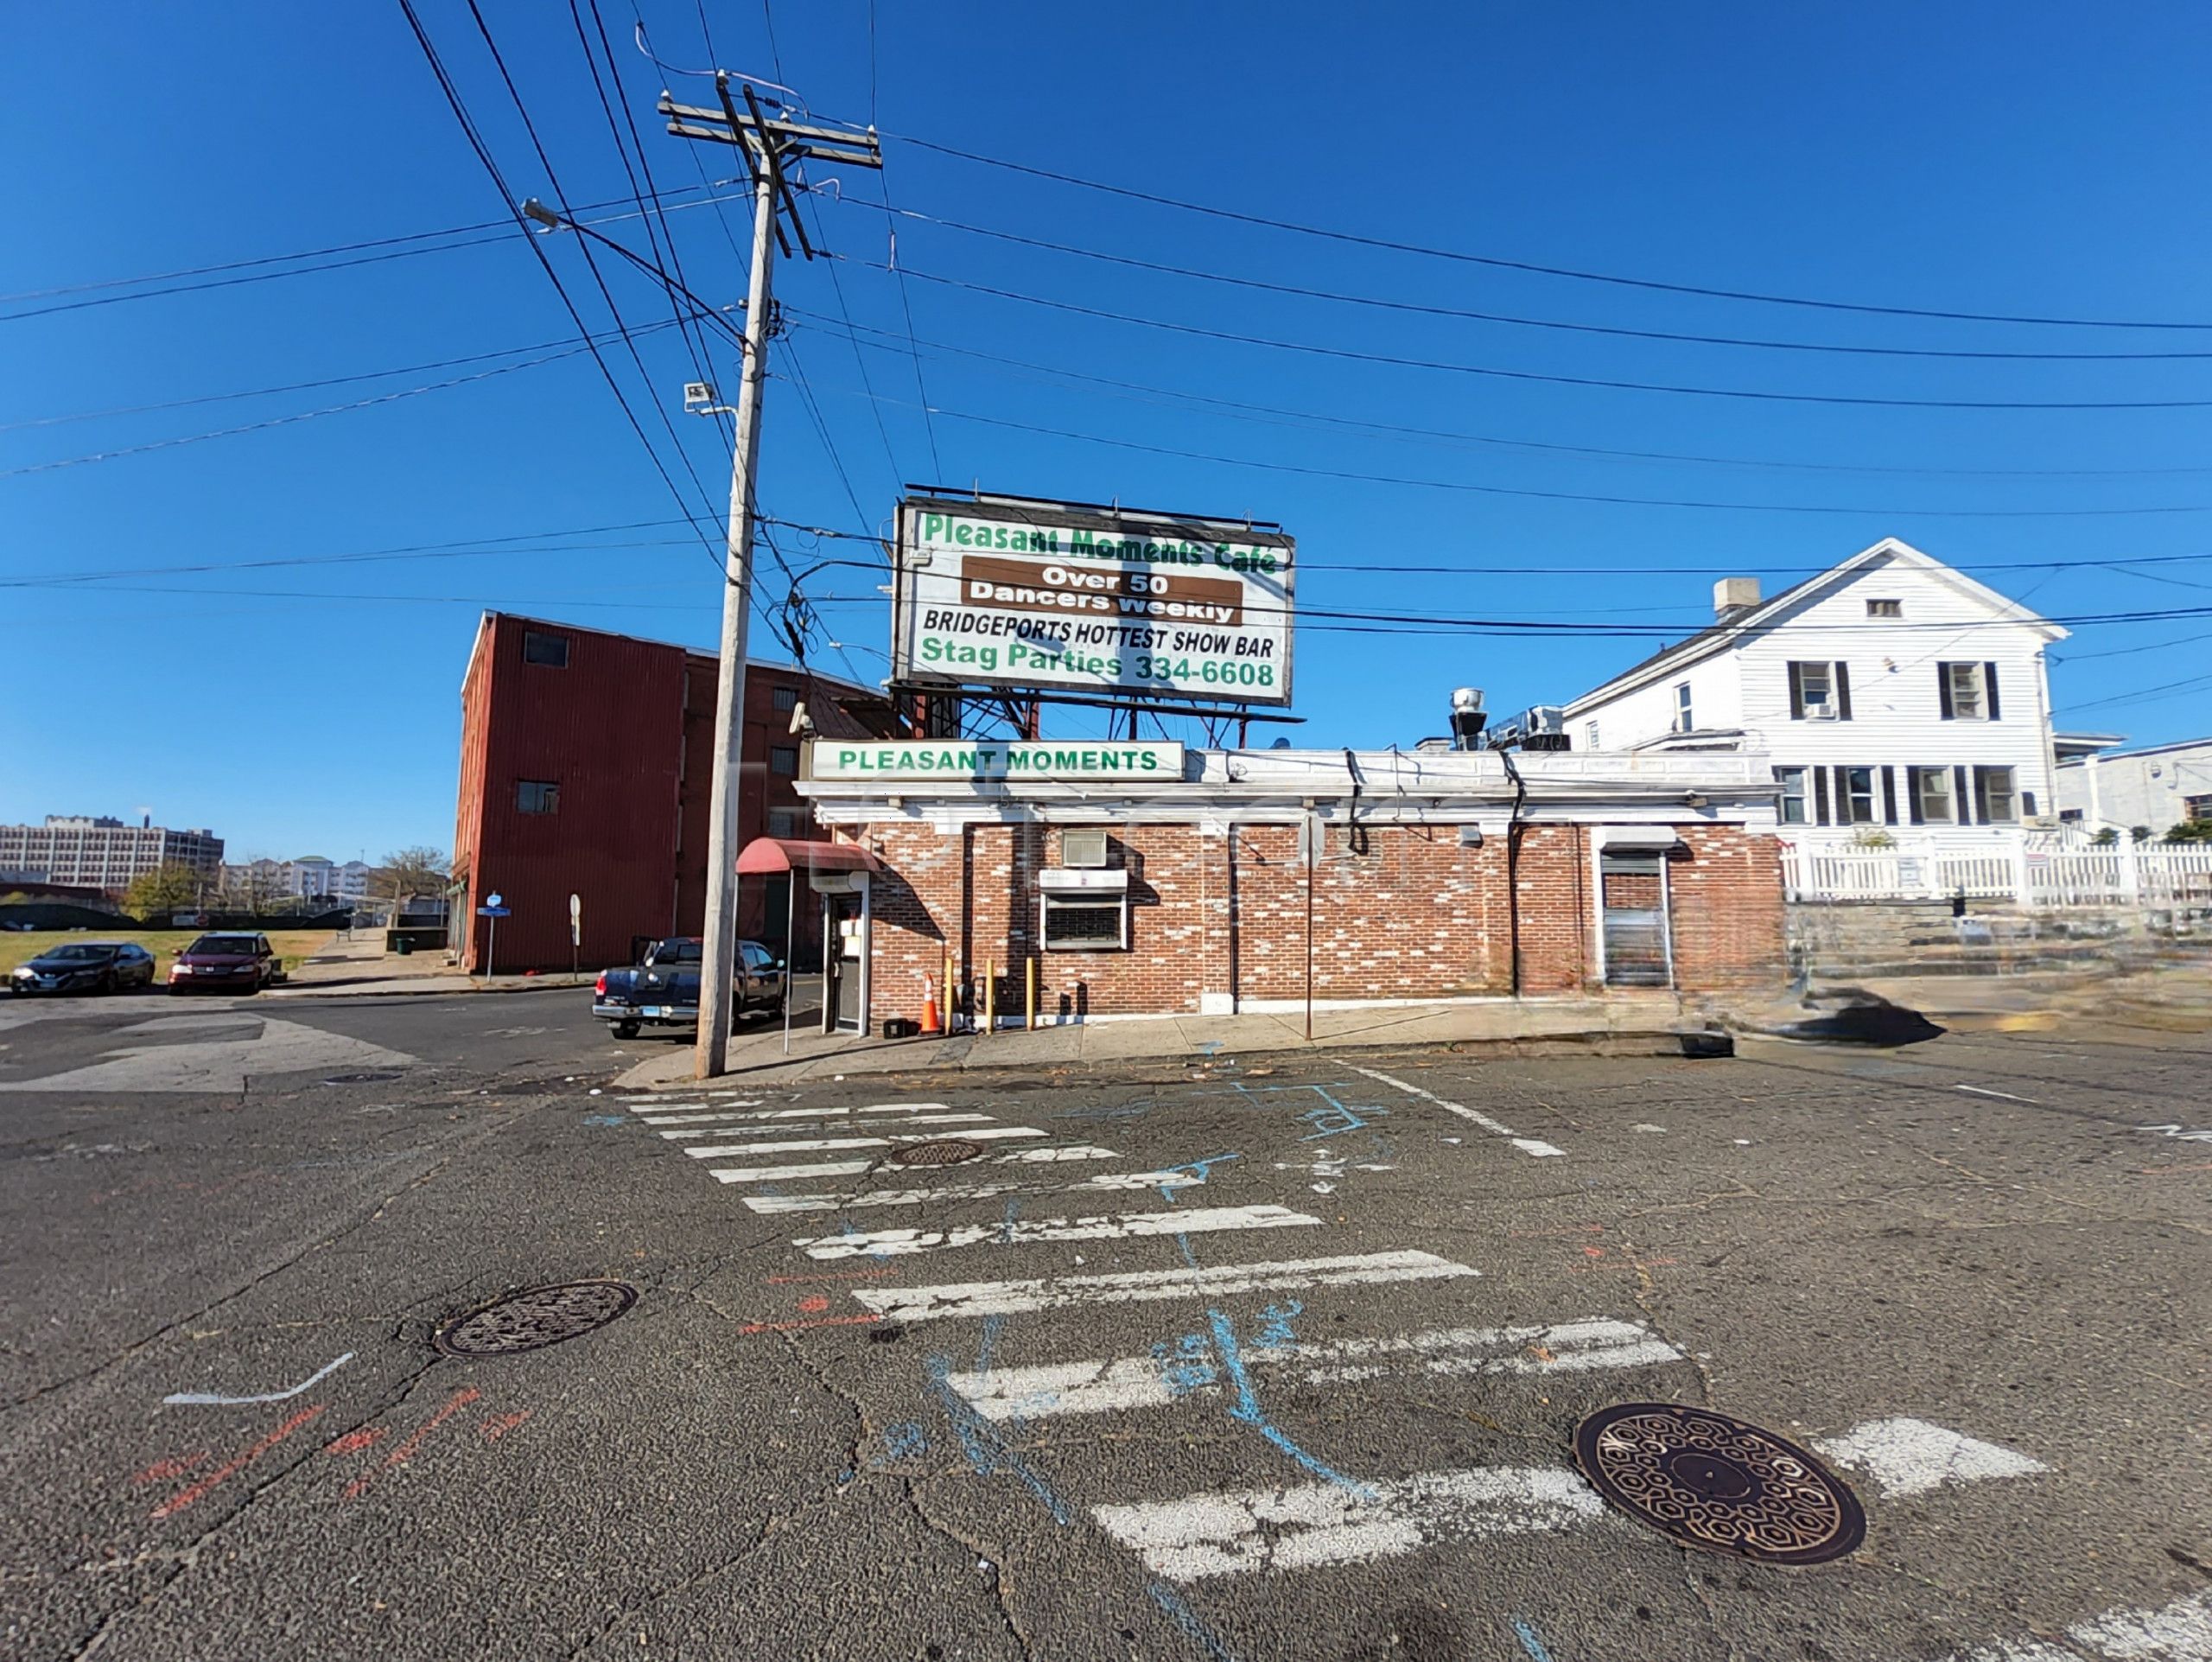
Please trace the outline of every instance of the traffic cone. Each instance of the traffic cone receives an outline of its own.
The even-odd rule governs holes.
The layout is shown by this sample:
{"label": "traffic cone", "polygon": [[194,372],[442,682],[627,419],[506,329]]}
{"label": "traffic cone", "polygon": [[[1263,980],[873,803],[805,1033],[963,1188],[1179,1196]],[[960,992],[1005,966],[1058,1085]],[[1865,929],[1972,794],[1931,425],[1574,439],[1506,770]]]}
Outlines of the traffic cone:
{"label": "traffic cone", "polygon": [[925,976],[925,1000],[921,1014],[918,1031],[921,1036],[932,1036],[941,1035],[944,1029],[931,978]]}

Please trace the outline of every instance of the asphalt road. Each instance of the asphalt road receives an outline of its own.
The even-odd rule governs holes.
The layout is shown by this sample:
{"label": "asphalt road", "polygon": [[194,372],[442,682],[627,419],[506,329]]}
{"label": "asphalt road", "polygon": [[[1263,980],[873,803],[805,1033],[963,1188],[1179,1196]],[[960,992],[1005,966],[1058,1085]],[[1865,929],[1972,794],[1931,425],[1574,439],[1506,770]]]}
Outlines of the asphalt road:
{"label": "asphalt road", "polygon": [[[7,1655],[31,1658],[1015,1658],[1803,1659],[1809,1662],[2212,1659],[2212,1124],[2206,1039],[2094,1031],[1953,1035],[1894,1054],[1773,1044],[1729,1060],[1477,1060],[1436,1052],[1188,1060],[1129,1073],[903,1078],[639,1102],[605,1087],[652,1040],[615,1046],[567,992],[499,997],[0,1004],[0,1196],[12,1272],[0,1292],[0,1583]],[[1637,1399],[1717,1407],[1815,1449],[1865,1502],[1866,1544],[1840,1561],[1793,1569],[1690,1551],[1609,1508],[1573,1473],[1574,1428],[1601,1405]],[[512,1289],[596,1277],[638,1289],[628,1313],[549,1349],[461,1360],[431,1347],[439,1326]],[[952,1166],[897,1166],[895,1150],[957,1137],[982,1153]]]}

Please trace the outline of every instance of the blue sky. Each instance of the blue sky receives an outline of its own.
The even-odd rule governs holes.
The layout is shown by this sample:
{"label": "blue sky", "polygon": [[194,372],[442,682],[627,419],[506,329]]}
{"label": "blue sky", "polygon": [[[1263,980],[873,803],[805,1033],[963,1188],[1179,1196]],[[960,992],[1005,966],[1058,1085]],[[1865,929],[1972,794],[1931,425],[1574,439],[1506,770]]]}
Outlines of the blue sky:
{"label": "blue sky", "polygon": [[[460,678],[479,611],[492,606],[703,646],[715,639],[719,578],[679,513],[720,513],[728,455],[713,424],[678,411],[692,362],[670,328],[607,355],[683,493],[678,507],[588,356],[532,354],[136,413],[98,413],[379,373],[567,341],[575,329],[520,237],[167,296],[86,284],[492,221],[503,204],[462,140],[397,7],[238,4],[211,14],[157,4],[16,10],[0,61],[1,206],[0,576],[10,697],[0,703],[0,819],[105,812],[217,829],[237,855],[355,854],[451,838]],[[2179,7],[2083,16],[2062,6],[1387,7],[1351,30],[1341,6],[781,4],[707,4],[712,56],[690,1],[638,0],[655,51],[678,69],[721,64],[798,86],[822,116],[879,123],[897,208],[1155,262],[1327,291],[1611,328],[1847,346],[2044,353],[2212,352],[2212,330],[2097,329],[1881,316],[1664,293],[1393,253],[1193,215],[954,159],[906,138],[1363,235],[1673,283],[1895,307],[2056,317],[2212,322],[2198,175],[2212,125],[2200,83],[2212,19]],[[1082,316],[948,286],[943,277],[1236,334],[1549,375],[1849,398],[2077,403],[2212,399],[2212,361],[1965,361],[1657,341],[1382,310],[1151,273],[902,220],[903,304],[881,211],[823,198],[820,229],[844,261],[779,270],[791,326],[769,392],[761,506],[793,525],[874,530],[908,479],[1279,520],[1300,539],[1300,742],[1381,744],[1433,731],[1452,685],[1481,684],[1497,710],[1570,696],[1709,616],[1710,568],[1762,571],[1770,589],[1894,533],[2056,617],[2212,607],[2211,515],[2212,494],[2208,409],[1971,410],[1690,397],[1358,363]],[[2059,721],[2158,742],[2207,729],[2203,616],[2080,627],[2052,672]],[[567,7],[486,0],[485,14],[572,204],[630,194]],[[516,194],[557,198],[464,6],[423,0],[423,19]],[[661,189],[727,179],[730,162],[661,134],[650,106],[662,86],[711,95],[635,53],[630,0],[599,3]],[[812,577],[814,662],[880,678],[888,619],[872,574],[835,566]],[[1462,638],[1325,627],[1319,610],[1629,624],[1632,638]],[[668,220],[690,287],[721,305],[743,295],[741,209],[695,206]],[[611,258],[606,280],[633,328],[668,320],[661,292]],[[594,330],[611,322],[571,238],[548,248]],[[1821,509],[1778,513],[1518,498],[1467,487]],[[787,527],[778,537],[795,569],[852,552]],[[1421,438],[1313,422],[1311,413],[1508,443]],[[926,423],[905,338],[909,304],[930,404]],[[803,371],[858,508],[804,406]],[[603,228],[644,252],[637,219]]]}

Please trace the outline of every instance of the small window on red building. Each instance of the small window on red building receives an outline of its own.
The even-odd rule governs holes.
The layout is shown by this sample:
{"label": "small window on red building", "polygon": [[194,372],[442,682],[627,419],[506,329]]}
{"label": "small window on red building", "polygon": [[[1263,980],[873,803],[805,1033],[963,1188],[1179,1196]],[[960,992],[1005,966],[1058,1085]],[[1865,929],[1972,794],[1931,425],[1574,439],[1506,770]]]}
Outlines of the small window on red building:
{"label": "small window on red building", "polygon": [[538,631],[525,631],[523,639],[523,659],[525,663],[543,666],[566,668],[569,663],[569,642],[566,637]]}
{"label": "small window on red building", "polygon": [[523,814],[550,815],[558,812],[559,786],[554,782],[523,780],[518,783],[518,811]]}
{"label": "small window on red building", "polygon": [[796,747],[784,746],[772,746],[768,753],[769,769],[772,774],[783,777],[796,777],[798,771],[798,752]]}
{"label": "small window on red building", "polygon": [[781,839],[799,838],[804,837],[805,825],[802,813],[796,809],[770,809],[767,815],[768,836]]}
{"label": "small window on red building", "polygon": [[798,700],[797,688],[786,685],[778,685],[772,690],[772,709],[778,713],[790,713],[795,710]]}

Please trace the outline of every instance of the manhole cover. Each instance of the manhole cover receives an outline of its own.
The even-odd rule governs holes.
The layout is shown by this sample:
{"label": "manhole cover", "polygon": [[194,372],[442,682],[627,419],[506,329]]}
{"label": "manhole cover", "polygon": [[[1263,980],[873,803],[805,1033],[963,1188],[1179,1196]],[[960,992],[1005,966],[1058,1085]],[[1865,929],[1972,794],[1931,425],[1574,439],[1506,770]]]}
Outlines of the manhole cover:
{"label": "manhole cover", "polygon": [[448,1323],[434,1336],[435,1347],[446,1354],[461,1357],[499,1356],[543,1348],[601,1328],[626,1312],[636,1301],[636,1289],[616,1280],[593,1280],[533,1288],[509,1295]]}
{"label": "manhole cover", "polygon": [[892,1162],[904,1166],[938,1167],[958,1163],[977,1158],[983,1151],[979,1143],[955,1139],[941,1139],[909,1145],[898,1149],[890,1156]]}
{"label": "manhole cover", "polygon": [[326,1077],[321,1082],[327,1086],[334,1086],[389,1082],[397,1079],[401,1075],[393,1072],[363,1072]]}
{"label": "manhole cover", "polygon": [[1770,1431],[1712,1410],[1681,1404],[1631,1402],[1606,1408],[1582,1421],[1574,1437],[1574,1455],[1584,1474],[1608,1502],[1686,1546],[1775,1564],[1808,1564],[1835,1559],[1857,1549],[1865,1537],[1865,1514],[1855,1495],[1808,1452]]}

